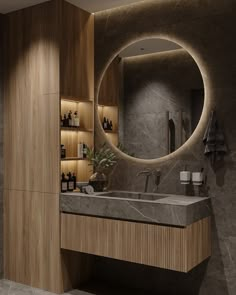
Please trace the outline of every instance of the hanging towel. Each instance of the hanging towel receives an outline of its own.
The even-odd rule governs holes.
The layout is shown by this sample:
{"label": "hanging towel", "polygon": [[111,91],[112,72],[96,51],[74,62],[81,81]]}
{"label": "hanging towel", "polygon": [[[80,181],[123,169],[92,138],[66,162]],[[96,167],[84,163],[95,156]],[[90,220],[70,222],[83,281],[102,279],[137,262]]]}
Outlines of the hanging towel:
{"label": "hanging towel", "polygon": [[216,161],[218,161],[222,159],[226,153],[227,151],[227,147],[226,147],[224,135],[222,131],[219,126],[216,116],[216,112],[212,110],[210,117],[208,125],[204,135],[203,142],[205,146],[205,149],[204,154],[211,159],[211,164],[213,164],[214,165]]}

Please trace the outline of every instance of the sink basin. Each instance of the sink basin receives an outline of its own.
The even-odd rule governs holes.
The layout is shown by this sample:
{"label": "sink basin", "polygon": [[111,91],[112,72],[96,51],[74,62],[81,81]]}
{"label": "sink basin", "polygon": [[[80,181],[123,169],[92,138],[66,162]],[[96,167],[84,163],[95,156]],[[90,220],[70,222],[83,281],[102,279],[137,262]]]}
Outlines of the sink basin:
{"label": "sink basin", "polygon": [[206,217],[211,215],[210,200],[209,198],[199,197],[192,197],[170,194],[149,193],[126,191],[112,191],[108,192],[95,193],[90,195],[82,193],[67,193],[61,194],[60,203],[61,212],[65,212],[70,213],[101,217],[113,218],[117,219],[160,224],[165,224],[177,226],[186,226]]}
{"label": "sink basin", "polygon": [[100,196],[112,198],[129,199],[142,200],[153,201],[161,199],[167,197],[165,196],[153,193],[144,193],[138,192],[120,191],[112,191],[110,192],[104,193],[99,193],[96,195]]}

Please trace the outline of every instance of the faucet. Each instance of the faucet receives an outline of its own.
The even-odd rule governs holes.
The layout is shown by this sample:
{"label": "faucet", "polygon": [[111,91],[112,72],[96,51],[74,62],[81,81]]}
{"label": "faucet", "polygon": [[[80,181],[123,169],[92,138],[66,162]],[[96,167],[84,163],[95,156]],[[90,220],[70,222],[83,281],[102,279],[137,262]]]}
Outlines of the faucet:
{"label": "faucet", "polygon": [[146,176],[144,192],[146,193],[147,192],[149,180],[150,176],[155,176],[155,182],[156,188],[153,190],[156,191],[159,184],[160,180],[161,171],[157,169],[150,170],[152,169],[148,168],[144,170],[137,173],[137,176],[144,175]]}

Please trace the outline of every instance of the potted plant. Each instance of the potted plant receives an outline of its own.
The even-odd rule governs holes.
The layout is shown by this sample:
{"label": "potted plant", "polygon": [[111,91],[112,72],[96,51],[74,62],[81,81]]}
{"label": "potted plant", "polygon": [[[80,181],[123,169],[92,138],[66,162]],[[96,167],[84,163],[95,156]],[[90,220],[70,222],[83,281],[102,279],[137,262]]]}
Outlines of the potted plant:
{"label": "potted plant", "polygon": [[89,180],[89,184],[93,186],[93,187],[96,192],[100,192],[104,190],[104,189],[107,184],[107,175],[110,171],[111,167],[113,167],[116,163],[117,162],[115,154],[112,152],[110,148],[105,145],[107,144],[103,144],[103,145],[100,149],[96,150],[93,147],[92,149],[88,148],[87,151],[87,157],[90,162],[89,166],[90,165],[93,166],[94,173],[92,175]]}

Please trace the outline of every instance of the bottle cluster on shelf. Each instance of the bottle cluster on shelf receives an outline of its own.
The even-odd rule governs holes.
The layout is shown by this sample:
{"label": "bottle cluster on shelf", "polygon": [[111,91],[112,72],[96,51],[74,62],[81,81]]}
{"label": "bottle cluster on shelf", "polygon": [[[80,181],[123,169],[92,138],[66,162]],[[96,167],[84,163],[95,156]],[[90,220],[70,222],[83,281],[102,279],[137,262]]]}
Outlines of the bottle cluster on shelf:
{"label": "bottle cluster on shelf", "polygon": [[[68,178],[67,173],[70,171],[75,171],[77,178],[82,183],[88,181],[92,173],[90,168],[88,156],[90,148],[92,148],[94,144],[94,121],[93,112],[94,104],[93,99],[82,98],[63,95],[61,98],[61,103],[60,110],[61,108],[60,125],[60,139],[61,147],[60,145],[61,175],[62,178],[62,171],[65,174],[63,180],[65,192],[66,182]],[[67,187],[67,191],[70,191]]]}
{"label": "bottle cluster on shelf", "polygon": [[104,130],[108,130],[112,131],[113,129],[113,125],[112,120],[107,119],[109,118],[104,117],[102,124]]}
{"label": "bottle cluster on shelf", "polygon": [[61,114],[61,127],[75,127],[79,128],[80,126],[80,120],[79,116],[78,111],[74,111],[74,114],[71,110],[66,113],[65,113],[63,117],[62,116]]}
{"label": "bottle cluster on shelf", "polygon": [[[87,144],[83,143],[85,142],[80,142],[77,146],[77,155],[74,157],[71,158],[86,159],[87,157],[87,152],[88,148]],[[61,144],[61,159],[66,159],[66,148],[64,144]]]}
{"label": "bottle cluster on shelf", "polygon": [[66,177],[65,173],[63,172],[61,176],[61,192],[63,193],[68,192],[66,191],[73,192],[76,188],[76,174],[74,173],[69,172]]}

